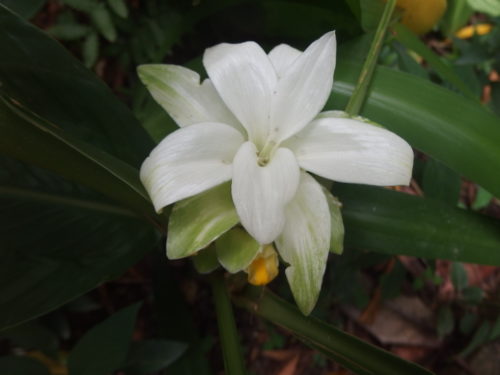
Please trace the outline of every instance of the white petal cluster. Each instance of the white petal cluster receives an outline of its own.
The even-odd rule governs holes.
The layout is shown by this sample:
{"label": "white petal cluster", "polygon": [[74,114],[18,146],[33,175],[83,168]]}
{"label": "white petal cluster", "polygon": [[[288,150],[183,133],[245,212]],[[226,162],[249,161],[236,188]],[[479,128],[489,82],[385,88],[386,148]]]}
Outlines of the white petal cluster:
{"label": "white petal cluster", "polygon": [[320,185],[306,171],[336,181],[376,185],[400,185],[409,183],[413,161],[413,150],[403,139],[384,129],[333,111],[320,113],[331,93],[336,57],[336,41],[334,32],[329,32],[313,43],[303,52],[283,44],[276,47],[267,55],[257,43],[221,44],[205,50],[203,62],[209,78],[200,83],[199,74],[176,65],[144,65],[139,68],[139,75],[157,102],[171,115],[180,128],[166,137],[151,153],[141,167],[141,178],[151,197],[157,211],[177,201],[203,192],[231,179],[232,198],[242,225],[260,244],[275,243],[281,256],[289,265],[286,273],[294,294],[306,314],[313,307],[321,286],[330,242],[330,216],[327,199]]}

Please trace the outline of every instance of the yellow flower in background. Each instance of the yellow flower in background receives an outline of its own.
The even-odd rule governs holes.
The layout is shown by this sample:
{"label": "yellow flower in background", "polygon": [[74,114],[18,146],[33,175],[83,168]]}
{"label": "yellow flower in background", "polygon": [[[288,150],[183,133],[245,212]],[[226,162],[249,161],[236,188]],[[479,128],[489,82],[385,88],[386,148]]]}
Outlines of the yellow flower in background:
{"label": "yellow flower in background", "polygon": [[462,39],[467,39],[472,37],[475,35],[485,35],[491,32],[491,31],[493,27],[491,24],[482,23],[484,24],[469,25],[462,28],[455,33],[455,37]]}
{"label": "yellow flower in background", "polygon": [[417,34],[423,34],[431,30],[434,25],[439,21],[444,14],[447,4],[447,0],[398,0],[396,5],[402,12],[402,16],[401,23]]}

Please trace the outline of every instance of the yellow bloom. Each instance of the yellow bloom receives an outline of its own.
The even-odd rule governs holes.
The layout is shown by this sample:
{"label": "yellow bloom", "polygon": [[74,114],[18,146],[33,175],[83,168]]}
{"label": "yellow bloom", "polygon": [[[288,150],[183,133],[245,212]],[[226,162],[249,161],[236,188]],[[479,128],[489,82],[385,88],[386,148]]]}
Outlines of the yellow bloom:
{"label": "yellow bloom", "polygon": [[402,16],[401,23],[417,34],[423,34],[431,30],[434,25],[441,19],[446,9],[447,4],[446,0],[397,0],[397,6],[402,12]]}
{"label": "yellow bloom", "polygon": [[263,250],[253,261],[250,265],[247,270],[248,276],[248,282],[254,285],[260,286],[265,285],[272,281],[278,274],[278,264],[279,264],[277,255],[272,245],[266,245]]}
{"label": "yellow bloom", "polygon": [[455,33],[455,37],[462,39],[467,39],[472,37],[475,35],[484,35],[489,33],[492,29],[492,25],[483,23],[483,24],[470,25],[462,28]]}

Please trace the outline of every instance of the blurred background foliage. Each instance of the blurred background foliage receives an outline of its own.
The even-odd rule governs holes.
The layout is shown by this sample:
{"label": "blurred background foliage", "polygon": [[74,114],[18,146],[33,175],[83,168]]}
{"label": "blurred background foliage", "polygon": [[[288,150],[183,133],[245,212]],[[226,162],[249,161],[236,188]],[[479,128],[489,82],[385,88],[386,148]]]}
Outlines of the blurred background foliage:
{"label": "blurred background foliage", "polygon": [[[137,374],[219,374],[223,366],[215,324],[215,315],[205,277],[197,274],[188,260],[169,262],[164,258],[163,218],[155,217],[137,176],[137,168],[154,144],[175,128],[175,124],[151,98],[136,76],[138,64],[163,62],[187,65],[203,74],[200,57],[204,49],[217,43],[255,40],[267,49],[284,42],[301,49],[325,32],[335,28],[339,45],[335,85],[326,109],[343,109],[351,94],[384,5],[376,0],[169,0],[0,0],[0,219],[0,305],[0,374]],[[391,189],[334,184],[332,191],[342,201],[346,235],[344,255],[330,257],[321,297],[313,315],[333,325],[441,374],[497,374],[500,345],[500,203],[500,2],[493,0],[450,0],[439,22],[420,36],[395,21],[391,26],[362,115],[376,121],[407,139],[416,151],[414,177],[409,188]],[[254,374],[346,374],[337,354],[319,349],[317,343],[291,329],[285,330],[238,308],[237,320],[249,369]],[[291,296],[282,274],[269,287],[290,302]],[[398,16],[402,23],[412,1],[399,1]],[[424,24],[432,15],[429,9],[422,14]],[[232,283],[239,285],[243,275],[235,275]],[[263,317],[272,322],[272,314]]]}

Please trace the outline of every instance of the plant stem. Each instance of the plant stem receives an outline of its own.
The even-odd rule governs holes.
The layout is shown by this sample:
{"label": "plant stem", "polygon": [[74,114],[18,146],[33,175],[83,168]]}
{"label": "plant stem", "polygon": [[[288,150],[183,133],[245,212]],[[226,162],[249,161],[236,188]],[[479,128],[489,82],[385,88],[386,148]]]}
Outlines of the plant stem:
{"label": "plant stem", "polygon": [[396,4],[396,0],[387,0],[383,13],[366,59],[359,76],[357,84],[345,110],[349,115],[354,116],[358,115],[366,98],[369,86],[371,82],[378,58],[385,36],[386,31],[388,27]]}
{"label": "plant stem", "polygon": [[229,295],[225,283],[223,272],[215,272],[210,279],[211,281],[212,290],[217,316],[218,325],[226,375],[246,375],[245,367],[237,330],[234,318],[233,311]]}

